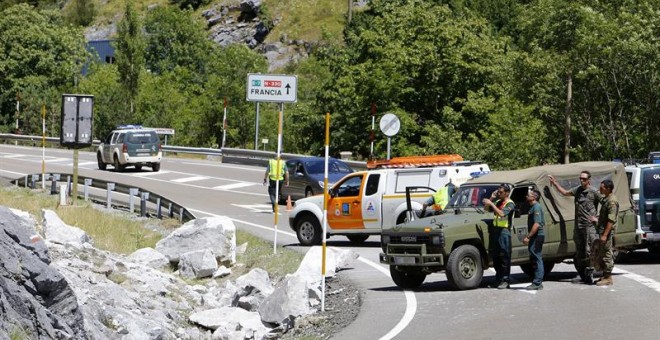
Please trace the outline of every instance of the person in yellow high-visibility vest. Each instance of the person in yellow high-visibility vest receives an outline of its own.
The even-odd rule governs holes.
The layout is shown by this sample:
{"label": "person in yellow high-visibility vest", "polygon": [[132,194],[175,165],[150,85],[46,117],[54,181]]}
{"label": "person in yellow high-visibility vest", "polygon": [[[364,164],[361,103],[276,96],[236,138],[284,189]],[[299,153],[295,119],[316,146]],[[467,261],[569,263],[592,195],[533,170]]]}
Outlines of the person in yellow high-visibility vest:
{"label": "person in yellow high-visibility vest", "polygon": [[439,189],[428,199],[422,205],[422,209],[420,213],[420,217],[424,217],[426,213],[426,209],[430,206],[432,206],[433,210],[439,213],[442,213],[448,203],[450,198],[453,194],[455,187],[451,181]]}
{"label": "person in yellow high-visibility vest", "polygon": [[276,199],[276,189],[277,181],[279,181],[280,199],[281,197],[281,190],[284,185],[289,186],[289,176],[285,162],[283,160],[271,159],[268,163],[264,177],[263,182],[265,186],[267,179],[269,182],[268,191],[270,198],[273,212],[275,212],[275,204],[277,204]]}
{"label": "person in yellow high-visibility vest", "polygon": [[507,184],[501,184],[497,190],[493,192],[490,198],[484,198],[482,201],[486,211],[492,211],[494,215],[492,226],[489,230],[489,254],[493,261],[493,265],[496,272],[496,282],[490,287],[501,289],[509,288],[510,281],[511,243],[511,220],[515,208],[515,204],[509,197],[511,187]]}

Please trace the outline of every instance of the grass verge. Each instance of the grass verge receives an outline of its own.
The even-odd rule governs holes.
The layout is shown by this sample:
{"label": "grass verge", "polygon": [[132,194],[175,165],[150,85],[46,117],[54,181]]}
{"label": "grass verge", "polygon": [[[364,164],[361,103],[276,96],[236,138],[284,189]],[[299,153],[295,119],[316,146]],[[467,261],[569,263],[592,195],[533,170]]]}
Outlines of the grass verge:
{"label": "grass verge", "polygon": [[[0,205],[29,212],[37,221],[41,221],[42,209],[49,209],[55,211],[66,224],[77,227],[83,230],[93,239],[95,247],[115,253],[129,254],[141,248],[148,247],[155,248],[155,244],[168,232],[180,226],[179,220],[169,219],[162,220],[139,218],[130,213],[117,211],[109,212],[102,208],[96,208],[90,203],[79,199],[77,205],[67,206],[58,206],[59,196],[55,196],[44,193],[39,190],[33,190],[11,186],[0,186]],[[237,230],[237,245],[248,243],[245,253],[237,254],[237,261],[240,265],[233,267],[230,279],[234,279],[257,267],[266,270],[276,282],[287,274],[295,272],[301,262],[303,254],[280,247],[277,250],[277,254],[273,255],[273,247],[271,243],[249,233]]]}

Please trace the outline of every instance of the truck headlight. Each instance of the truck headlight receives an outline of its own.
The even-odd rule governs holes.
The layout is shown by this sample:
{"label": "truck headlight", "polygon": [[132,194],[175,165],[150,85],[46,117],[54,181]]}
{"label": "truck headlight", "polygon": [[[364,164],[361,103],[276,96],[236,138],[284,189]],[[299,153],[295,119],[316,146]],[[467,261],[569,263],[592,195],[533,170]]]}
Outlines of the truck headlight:
{"label": "truck headlight", "polygon": [[431,237],[431,241],[432,245],[439,246],[441,245],[441,237],[439,235],[435,235]]}

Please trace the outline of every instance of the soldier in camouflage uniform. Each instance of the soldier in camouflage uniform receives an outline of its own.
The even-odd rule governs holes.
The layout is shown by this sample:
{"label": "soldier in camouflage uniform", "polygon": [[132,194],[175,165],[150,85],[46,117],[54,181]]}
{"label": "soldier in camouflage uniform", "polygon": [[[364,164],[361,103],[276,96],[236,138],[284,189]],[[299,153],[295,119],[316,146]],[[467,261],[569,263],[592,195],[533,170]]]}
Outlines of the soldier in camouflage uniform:
{"label": "soldier in camouflage uniform", "polygon": [[575,261],[579,264],[575,268],[585,268],[584,272],[579,274],[585,283],[589,284],[593,283],[593,274],[594,268],[590,266],[590,261],[591,245],[597,238],[595,223],[593,220],[597,214],[597,207],[601,200],[601,196],[595,188],[591,186],[591,176],[590,172],[585,170],[581,172],[579,177],[580,185],[567,190],[560,185],[553,176],[549,176],[550,183],[564,196],[573,196],[575,204],[575,226],[573,236],[576,249]]}
{"label": "soldier in camouflage uniform", "polygon": [[616,229],[619,207],[619,203],[615,195],[612,195],[614,185],[612,180],[607,179],[601,182],[599,190],[603,197],[599,215],[597,219],[597,225],[596,229],[599,236],[599,242],[601,243],[603,256],[600,260],[602,262],[597,266],[603,268],[603,277],[597,283],[598,286],[613,285],[612,272],[614,266],[613,245],[613,237]]}

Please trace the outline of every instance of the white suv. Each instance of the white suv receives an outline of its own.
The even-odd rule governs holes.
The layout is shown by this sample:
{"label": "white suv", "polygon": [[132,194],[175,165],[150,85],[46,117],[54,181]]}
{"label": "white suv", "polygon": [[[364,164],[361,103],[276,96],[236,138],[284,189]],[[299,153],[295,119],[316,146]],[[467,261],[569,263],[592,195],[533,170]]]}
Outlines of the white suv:
{"label": "white suv", "polygon": [[641,235],[642,243],[642,247],[648,247],[649,251],[655,253],[660,253],[660,164],[634,164],[625,167],[634,204],[635,211],[637,215],[637,231]]}
{"label": "white suv", "polygon": [[160,140],[155,130],[151,129],[142,128],[138,126],[129,126],[112,131],[102,142],[99,146],[97,152],[97,157],[98,167],[101,171],[106,169],[107,164],[112,164],[116,171],[121,171],[128,166],[134,166],[138,171],[145,165],[151,167],[154,172],[160,171],[160,162],[162,158],[162,149]]}

